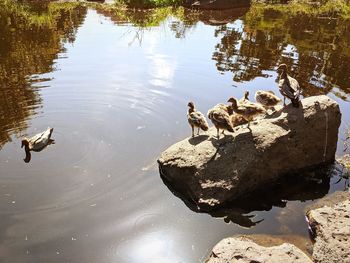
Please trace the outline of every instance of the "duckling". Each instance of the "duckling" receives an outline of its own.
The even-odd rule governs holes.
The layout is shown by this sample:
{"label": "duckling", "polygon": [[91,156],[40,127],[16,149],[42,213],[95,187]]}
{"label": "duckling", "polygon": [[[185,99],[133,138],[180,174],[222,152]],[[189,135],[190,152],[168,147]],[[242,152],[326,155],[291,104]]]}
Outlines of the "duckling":
{"label": "duckling", "polygon": [[286,105],[285,103],[285,99],[287,98],[291,100],[293,106],[295,107],[299,107],[300,101],[300,97],[301,89],[299,84],[297,80],[288,75],[287,70],[287,66],[286,64],[282,64],[278,67],[277,71],[281,73],[279,77],[279,81],[278,84],[280,93],[283,95],[284,99],[284,106]]}
{"label": "duckling", "polygon": [[281,99],[279,98],[273,93],[269,91],[265,91],[259,90],[255,93],[255,100],[259,103],[263,105],[265,109],[273,108],[275,106],[280,102],[281,102]]}
{"label": "duckling", "polygon": [[236,127],[241,125],[249,123],[248,122],[248,120],[241,115],[240,114],[232,113],[234,114],[230,115],[230,119],[233,127]]}
{"label": "duckling", "polygon": [[243,116],[248,122],[248,128],[251,120],[252,121],[256,116],[267,113],[266,112],[266,110],[260,105],[259,104],[250,102],[251,103],[246,103],[239,105],[238,104],[237,100],[234,98],[232,97],[227,101],[232,103],[231,104],[231,105],[234,112],[238,114]]}
{"label": "duckling", "polygon": [[[212,108],[217,108],[226,111],[228,114],[233,128],[243,124],[246,124],[248,121],[241,115],[234,113],[231,105],[226,105],[222,103],[220,103],[215,106]],[[243,97],[247,100],[248,98],[249,92],[246,92],[245,97]],[[224,130],[222,132],[224,135]],[[249,101],[245,101],[247,102]]]}
{"label": "duckling", "polygon": [[245,91],[244,95],[238,102],[239,104],[243,104],[249,102],[250,102],[249,99],[249,91]]}
{"label": "duckling", "polygon": [[22,141],[22,143],[21,148],[25,147],[25,151],[40,151],[53,142],[55,141],[51,139],[52,131],[53,133],[53,128],[48,128],[47,130],[34,136],[31,138],[24,138]]}
{"label": "duckling", "polygon": [[224,131],[227,130],[231,132],[234,132],[232,124],[230,118],[230,116],[226,110],[216,106],[209,110],[207,114],[209,119],[210,119],[216,128],[217,130],[217,137],[219,140],[220,136],[219,130],[221,129],[223,130],[222,132],[224,135]]}
{"label": "duckling", "polygon": [[188,104],[189,110],[188,108],[188,113],[187,115],[188,121],[192,129],[192,137],[194,137],[194,128],[197,127],[198,129],[197,135],[199,135],[199,132],[201,128],[203,131],[207,131],[209,127],[207,122],[203,114],[195,109],[195,106],[193,102],[189,102]]}
{"label": "duckling", "polygon": [[230,115],[234,114],[233,113],[233,111],[231,105],[226,105],[222,103],[220,103],[216,105],[211,109],[217,108],[225,111]]}

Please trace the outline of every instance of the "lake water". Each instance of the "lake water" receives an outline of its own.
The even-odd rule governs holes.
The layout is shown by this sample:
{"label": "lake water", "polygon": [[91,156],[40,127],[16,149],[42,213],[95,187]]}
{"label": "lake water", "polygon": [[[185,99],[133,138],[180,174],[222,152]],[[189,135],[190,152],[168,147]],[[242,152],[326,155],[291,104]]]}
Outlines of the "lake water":
{"label": "lake water", "polygon": [[[307,241],[308,235],[303,208],[308,204],[330,192],[344,189],[346,182],[339,177],[339,166],[328,168],[326,179],[308,182],[296,189],[288,186],[288,191],[267,192],[253,208],[244,210],[230,209],[212,215],[194,212],[168,189],[159,176],[156,159],[168,146],[192,134],[186,118],[187,101],[194,100],[199,110],[205,113],[211,106],[232,96],[241,97],[246,89],[252,94],[259,89],[276,90],[277,65],[285,61],[292,69],[291,74],[299,80],[305,96],[327,94],[339,103],[343,114],[337,155],[342,155],[345,127],[350,124],[350,23],[340,20],[314,20],[308,17],[289,18],[285,14],[266,10],[243,8],[222,12],[204,13],[165,9],[146,12],[127,12],[115,13],[74,4],[39,4],[32,6],[24,6],[5,1],[0,7],[0,262],[22,262],[202,262],[217,242],[223,238],[237,234],[269,234],[299,236]],[[25,153],[21,147],[21,138],[43,131],[49,126],[54,128],[53,137],[56,143],[37,153],[33,153],[29,163],[24,162]]]}

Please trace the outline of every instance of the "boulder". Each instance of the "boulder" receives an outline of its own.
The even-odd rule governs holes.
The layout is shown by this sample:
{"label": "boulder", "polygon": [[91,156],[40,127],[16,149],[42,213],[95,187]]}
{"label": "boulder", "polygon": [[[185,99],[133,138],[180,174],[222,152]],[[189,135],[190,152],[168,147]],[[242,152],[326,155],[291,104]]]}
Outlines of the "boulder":
{"label": "boulder", "polygon": [[331,163],[334,161],[341,116],[338,104],[327,96],[322,95],[303,99],[299,108],[289,105],[252,123],[248,129],[246,125],[237,127],[234,133],[228,133],[219,139],[216,138],[216,128],[210,128],[206,135],[202,135],[192,138],[187,138],[173,145],[163,152],[158,160],[161,176],[170,188],[184,199],[192,202],[197,205],[200,209],[208,211],[227,202],[249,194],[256,190],[261,189],[287,174],[296,174],[319,165]]}
{"label": "boulder", "polygon": [[310,263],[312,262],[308,256],[298,248],[293,245],[288,243],[284,243],[278,246],[265,247],[257,244],[250,239],[246,235],[241,237],[232,237],[224,239],[217,244],[213,249],[212,252],[207,261],[207,263],[219,263],[234,262],[249,263],[253,262],[258,263],[274,263],[278,262],[291,263]]}
{"label": "boulder", "polygon": [[350,257],[350,194],[349,190],[342,192],[338,192],[317,202],[307,213],[307,217],[309,222],[309,226],[315,239],[312,255],[314,262],[331,263],[345,262],[350,263]]}

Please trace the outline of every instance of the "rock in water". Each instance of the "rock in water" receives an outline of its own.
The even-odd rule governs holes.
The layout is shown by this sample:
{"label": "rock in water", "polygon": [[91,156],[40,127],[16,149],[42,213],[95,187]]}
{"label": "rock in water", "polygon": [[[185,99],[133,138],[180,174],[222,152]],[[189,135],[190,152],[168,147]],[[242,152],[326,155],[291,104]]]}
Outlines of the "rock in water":
{"label": "rock in water", "polygon": [[309,223],[309,225],[315,237],[315,242],[312,255],[314,262],[332,263],[345,262],[350,263],[350,249],[349,251],[350,243],[350,194],[349,190],[344,192],[336,192],[332,195],[317,201],[319,202],[315,204],[321,207],[317,208],[312,208],[307,212],[307,216]]}
{"label": "rock in water", "polygon": [[217,244],[213,249],[209,259],[205,262],[210,263],[217,263],[236,262],[249,263],[253,262],[262,263],[274,263],[278,262],[291,263],[312,263],[311,259],[297,247],[291,244],[287,243],[277,246],[266,247],[258,245],[247,237],[233,237],[224,239]]}
{"label": "rock in water", "polygon": [[250,130],[243,126],[218,141],[215,137],[215,128],[210,128],[208,134],[189,139],[188,138],[173,145],[163,152],[158,160],[161,175],[170,188],[180,194],[184,199],[192,201],[203,210],[209,210],[228,201],[248,194],[274,181],[284,174],[298,172],[302,169],[310,168],[319,165],[334,162],[338,136],[338,130],[341,120],[341,115],[338,104],[327,96],[323,95],[306,98],[301,101],[302,106],[298,108],[289,105],[271,115],[257,121],[251,125]]}

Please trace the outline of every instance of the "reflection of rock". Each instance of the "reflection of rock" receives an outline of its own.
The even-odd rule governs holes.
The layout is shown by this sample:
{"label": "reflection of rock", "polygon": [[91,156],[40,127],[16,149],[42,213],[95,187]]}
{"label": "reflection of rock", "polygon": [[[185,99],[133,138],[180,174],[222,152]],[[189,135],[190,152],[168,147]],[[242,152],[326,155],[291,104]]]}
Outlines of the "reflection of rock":
{"label": "reflection of rock", "polygon": [[[198,20],[206,24],[211,25],[217,26],[220,25],[225,25],[228,23],[230,23],[243,16],[248,12],[249,8],[245,7],[239,7],[241,8],[237,8],[225,10],[204,10],[198,13]],[[191,12],[190,10],[186,10],[190,16]]]}
{"label": "reflection of rock", "polygon": [[213,10],[222,10],[235,8],[244,6],[245,7],[251,6],[250,5],[251,1],[249,0],[234,0],[236,1],[228,0],[195,0],[197,1],[191,0],[187,0],[184,5],[187,7],[191,7],[200,9]]}
{"label": "reflection of rock", "polygon": [[[301,201],[314,200],[323,197],[328,193],[330,184],[330,177],[335,176],[336,170],[332,165],[323,169],[319,169],[315,172],[308,172],[304,173],[299,176],[292,175],[283,177],[277,181],[271,186],[260,191],[255,191],[253,196],[245,197],[229,202],[223,207],[214,210],[209,212],[210,215],[217,218],[221,218],[227,223],[234,223],[247,228],[253,227],[264,220],[264,218],[260,219],[255,218],[254,211],[268,211],[275,207],[283,208],[287,206],[288,201],[293,201],[297,200]],[[198,207],[194,206],[193,202],[189,202],[180,195],[179,195],[192,211],[198,212]],[[178,193],[165,181],[164,181],[172,192],[177,195]],[[284,220],[283,223],[286,224],[289,220]],[[293,219],[298,218],[295,213]]]}
{"label": "reflection of rock", "polygon": [[309,221],[309,225],[315,237],[315,242],[312,255],[315,262],[350,262],[350,253],[349,249],[350,245],[350,191],[344,192],[337,192],[332,195],[317,202],[312,209],[307,212],[307,216]]}
{"label": "reflection of rock", "polygon": [[290,105],[268,117],[257,121],[255,125],[251,125],[251,130],[244,128],[238,128],[234,134],[230,134],[219,140],[214,139],[215,133],[214,129],[209,130],[210,137],[203,136],[181,141],[164,151],[158,161],[162,176],[167,183],[187,200],[191,200],[203,209],[210,209],[232,199],[236,199],[260,188],[276,180],[283,174],[295,172],[320,164],[333,162],[337,143],[338,130],[341,115],[337,103],[325,96],[317,96],[304,99],[300,108],[294,108]]}
{"label": "reflection of rock", "polygon": [[241,237],[233,237],[224,239],[217,244],[213,249],[211,255],[207,261],[208,263],[239,262],[245,263],[256,262],[263,262],[270,263],[275,262],[296,263],[300,262],[301,263],[312,262],[307,255],[303,253],[300,249],[293,245],[288,243],[284,243],[278,246],[267,247],[259,245],[254,242],[247,236]]}

